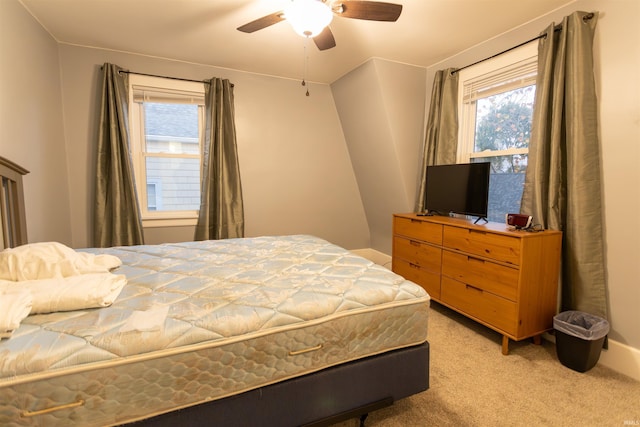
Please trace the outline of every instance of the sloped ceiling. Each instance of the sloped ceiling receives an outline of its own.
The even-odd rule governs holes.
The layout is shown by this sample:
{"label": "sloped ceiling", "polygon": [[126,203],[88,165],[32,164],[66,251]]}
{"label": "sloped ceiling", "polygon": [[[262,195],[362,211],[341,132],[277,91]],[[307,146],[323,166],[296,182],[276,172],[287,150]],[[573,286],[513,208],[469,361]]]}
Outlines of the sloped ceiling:
{"label": "sloped ceiling", "polygon": [[370,58],[381,58],[402,63],[426,67],[574,1],[568,0],[389,0],[403,5],[403,12],[396,23],[365,21],[338,17],[330,24],[338,46],[320,53],[313,43],[295,34],[287,22],[281,22],[268,28],[249,34],[237,31],[236,27],[265,15],[284,9],[290,0],[19,0],[50,34],[60,43],[114,50],[276,76],[298,79],[305,74],[305,51],[307,55],[306,78],[312,82],[331,83]]}

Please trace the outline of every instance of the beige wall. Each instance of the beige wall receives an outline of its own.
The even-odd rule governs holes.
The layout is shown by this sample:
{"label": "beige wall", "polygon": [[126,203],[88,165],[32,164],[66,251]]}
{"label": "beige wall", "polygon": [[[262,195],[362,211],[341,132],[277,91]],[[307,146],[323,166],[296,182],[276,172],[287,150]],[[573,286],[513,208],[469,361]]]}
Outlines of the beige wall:
{"label": "beige wall", "polygon": [[[235,85],[236,126],[245,204],[246,236],[305,233],[317,235],[348,248],[370,247],[369,232],[357,184],[329,85],[310,84],[310,96],[306,97],[301,84],[297,81],[110,51],[58,44],[16,0],[2,0],[0,4],[0,41],[1,45],[0,80],[0,154],[18,163],[32,172],[25,178],[28,236],[30,241],[59,241],[74,247],[91,246],[94,155],[93,145],[96,139],[101,64],[111,62],[134,71],[196,79],[216,77],[229,78]],[[149,243],[192,239],[193,231],[189,226],[167,229],[149,229],[144,231]]]}
{"label": "beige wall", "polygon": [[[400,104],[408,102],[422,110],[429,96],[435,70],[451,66],[463,66],[537,35],[542,29],[576,9],[601,11],[596,33],[596,72],[599,97],[605,212],[607,271],[610,297],[613,348],[622,348],[630,368],[640,373],[640,285],[640,231],[633,220],[623,221],[623,216],[640,212],[640,78],[640,3],[636,0],[582,0],[425,69],[424,100],[390,97],[389,93],[407,88],[395,86],[411,68],[374,59],[330,87],[312,84],[310,98],[304,97],[300,82],[114,52],[58,45],[15,0],[1,0],[0,13],[0,153],[32,171],[25,180],[29,241],[58,241],[78,247],[90,245],[93,140],[95,140],[99,67],[103,62],[113,62],[133,70],[192,78],[229,77],[236,85],[236,109],[248,235],[296,233],[314,233],[349,248],[388,247],[382,240],[389,234],[388,212],[411,209],[414,197],[419,153],[414,133],[422,132],[423,117],[402,117]],[[383,157],[343,136],[356,131],[344,108],[343,93],[358,92],[362,84],[376,91],[369,98],[386,105],[375,113],[389,121],[380,130],[391,144],[375,145],[385,151]],[[175,240],[191,235],[189,228],[149,232],[153,240]],[[604,354],[602,359],[614,366],[619,360]]]}
{"label": "beige wall", "polygon": [[341,78],[331,85],[362,197],[371,235],[371,248],[387,254],[391,254],[392,213],[409,212],[413,210],[424,124],[425,103],[424,99],[426,70],[422,68],[373,58]]}
{"label": "beige wall", "polygon": [[[74,246],[90,246],[94,143],[97,132],[98,97],[101,63],[110,62],[133,71],[202,80],[215,76],[230,79],[234,84],[237,135],[245,208],[246,236],[305,233],[317,235],[348,248],[369,247],[369,234],[360,197],[330,89],[327,85],[310,85],[311,96],[306,97],[299,81],[271,77],[109,51],[65,45],[60,45],[60,56],[64,114],[69,163],[73,241]],[[193,230],[190,226],[176,229],[146,229],[147,243],[193,239]]]}
{"label": "beige wall", "polygon": [[596,68],[596,84],[600,105],[599,113],[602,154],[603,186],[607,268],[612,338],[618,342],[636,349],[635,356],[635,377],[640,379],[640,229],[636,226],[634,217],[640,210],[640,25],[640,2],[633,0],[583,0],[577,5],[583,10],[597,10],[601,12],[595,42]]}
{"label": "beige wall", "polygon": [[427,100],[430,95],[434,74],[439,69],[464,66],[535,37],[552,22],[560,23],[563,17],[576,10],[600,11],[594,44],[596,83],[599,98],[606,249],[608,283],[613,346],[619,345],[627,356],[622,356],[626,361],[612,359],[611,364],[626,363],[633,371],[633,375],[640,378],[640,286],[640,229],[635,226],[635,220],[623,221],[625,215],[635,216],[640,210],[640,28],[640,2],[636,0],[580,0],[570,6],[561,9],[428,68],[427,73]]}
{"label": "beige wall", "polygon": [[69,191],[63,124],[62,99],[57,44],[33,19],[17,1],[4,1],[0,2],[0,154],[31,171],[24,179],[27,190],[25,197],[27,216],[27,233],[29,241],[59,241],[71,245]]}

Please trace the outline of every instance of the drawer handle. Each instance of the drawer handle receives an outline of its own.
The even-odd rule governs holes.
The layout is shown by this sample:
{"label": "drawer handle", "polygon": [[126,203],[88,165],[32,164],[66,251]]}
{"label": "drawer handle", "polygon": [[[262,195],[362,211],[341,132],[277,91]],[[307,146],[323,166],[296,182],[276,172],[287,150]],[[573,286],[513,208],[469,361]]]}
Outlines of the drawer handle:
{"label": "drawer handle", "polygon": [[65,409],[75,408],[76,407],[83,406],[85,402],[83,399],[79,399],[78,401],[66,404],[56,406],[35,411],[24,411],[20,413],[21,417],[32,417],[49,413]]}
{"label": "drawer handle", "polygon": [[409,220],[413,223],[419,223],[423,222],[421,220],[412,218],[412,219]]}
{"label": "drawer handle", "polygon": [[409,266],[412,268],[416,269],[420,269],[420,266],[418,264],[410,263],[409,262]]}
{"label": "drawer handle", "polygon": [[302,354],[319,350],[323,348],[323,346],[324,345],[320,344],[319,345],[312,347],[300,350],[294,351],[289,351],[289,356],[293,356]]}
{"label": "drawer handle", "polygon": [[479,288],[476,287],[468,284],[466,284],[466,288],[469,289],[471,289],[481,293],[483,293],[483,289]]}
{"label": "drawer handle", "polygon": [[484,264],[485,262],[485,260],[478,258],[473,257],[471,256],[467,256],[467,260],[470,262],[475,262]]}
{"label": "drawer handle", "polygon": [[411,240],[409,241],[410,245],[419,247],[421,246],[420,242],[413,240]]}

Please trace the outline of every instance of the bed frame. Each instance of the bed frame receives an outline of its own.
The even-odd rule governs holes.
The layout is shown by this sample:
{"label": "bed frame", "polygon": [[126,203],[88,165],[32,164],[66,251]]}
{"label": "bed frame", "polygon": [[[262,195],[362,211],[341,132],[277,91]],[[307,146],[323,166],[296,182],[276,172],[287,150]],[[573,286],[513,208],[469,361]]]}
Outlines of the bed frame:
{"label": "bed frame", "polygon": [[1,224],[0,229],[0,250],[6,248],[10,248],[27,243],[27,235],[22,177],[30,172],[7,159],[0,157],[0,220]]}
{"label": "bed frame", "polygon": [[[251,426],[325,426],[359,416],[362,427],[369,412],[390,405],[395,401],[429,389],[430,344],[426,342],[421,345],[395,350],[328,368],[323,370],[228,397],[154,416],[133,422],[128,425],[145,427],[218,425]],[[18,246],[27,242],[22,176],[28,174],[27,170],[0,156],[0,212],[2,223],[1,249]]]}

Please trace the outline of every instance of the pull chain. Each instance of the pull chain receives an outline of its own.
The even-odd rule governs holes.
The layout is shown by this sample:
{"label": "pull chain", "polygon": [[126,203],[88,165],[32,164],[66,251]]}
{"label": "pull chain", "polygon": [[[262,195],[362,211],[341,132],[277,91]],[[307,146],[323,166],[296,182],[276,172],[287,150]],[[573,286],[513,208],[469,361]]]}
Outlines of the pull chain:
{"label": "pull chain", "polygon": [[[303,61],[303,73],[302,86],[307,86],[306,78],[307,75],[308,65],[307,45],[309,37],[306,37],[305,40],[304,44]],[[306,97],[310,95],[308,87],[307,88],[306,93]]]}

